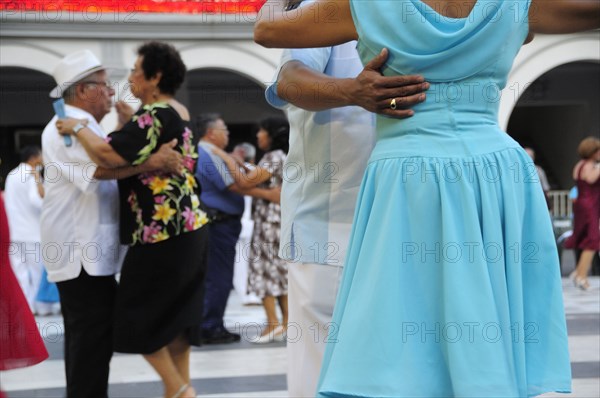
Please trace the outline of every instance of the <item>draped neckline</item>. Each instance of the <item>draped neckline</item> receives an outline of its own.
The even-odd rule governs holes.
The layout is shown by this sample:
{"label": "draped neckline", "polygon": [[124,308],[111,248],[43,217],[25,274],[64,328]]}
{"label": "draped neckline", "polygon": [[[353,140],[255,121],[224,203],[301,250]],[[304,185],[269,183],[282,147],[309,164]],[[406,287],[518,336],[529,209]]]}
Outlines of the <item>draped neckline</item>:
{"label": "draped neckline", "polygon": [[422,0],[414,0],[415,2],[420,3],[430,10],[437,15],[435,16],[441,18],[442,18],[459,21],[464,20],[468,20],[472,15],[475,10],[479,5],[480,2],[481,4],[481,0],[477,0],[473,3],[472,7],[469,12],[465,17],[453,17],[441,14],[439,12],[426,2]]}

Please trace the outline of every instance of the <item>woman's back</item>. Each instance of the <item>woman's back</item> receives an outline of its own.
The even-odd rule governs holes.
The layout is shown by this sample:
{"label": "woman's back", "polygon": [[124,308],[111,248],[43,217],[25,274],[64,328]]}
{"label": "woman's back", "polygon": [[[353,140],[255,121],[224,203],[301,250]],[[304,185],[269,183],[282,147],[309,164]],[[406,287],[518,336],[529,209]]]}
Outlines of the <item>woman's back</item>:
{"label": "woman's back", "polygon": [[[401,120],[378,116],[378,140],[383,140],[386,153],[404,148],[414,155],[445,156],[450,155],[474,155],[510,147],[517,147],[516,143],[500,131],[496,123],[501,91],[504,87],[515,56],[526,38],[528,30],[527,15],[529,1],[478,0],[465,18],[453,18],[442,15],[421,0],[394,1],[390,0],[379,0],[375,2],[351,1],[351,7],[360,39],[358,48],[362,61],[366,62],[386,47],[391,52],[383,74],[422,74],[431,85],[425,102],[414,107],[415,116],[409,119]],[[388,139],[399,136],[406,137],[398,148],[391,148]],[[431,140],[433,145],[423,145],[423,140]],[[443,10],[451,13],[452,7]]]}

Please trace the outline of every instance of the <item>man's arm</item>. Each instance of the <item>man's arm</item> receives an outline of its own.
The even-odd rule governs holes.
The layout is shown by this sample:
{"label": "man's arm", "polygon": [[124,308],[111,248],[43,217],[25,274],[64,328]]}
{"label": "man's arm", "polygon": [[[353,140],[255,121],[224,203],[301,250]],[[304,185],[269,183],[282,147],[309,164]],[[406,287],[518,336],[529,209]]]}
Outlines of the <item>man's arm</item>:
{"label": "man's arm", "polygon": [[[429,83],[425,82],[423,77],[418,75],[384,77],[379,70],[384,65],[388,55],[388,49],[383,49],[381,53],[370,61],[356,78],[337,78],[329,76],[313,69],[298,60],[292,60],[283,65],[280,71],[277,82],[277,94],[280,98],[301,108],[311,111],[319,111],[337,107],[356,105],[372,112],[398,118],[405,118],[413,115],[414,111],[409,108],[425,100],[426,96],[424,92],[429,88]],[[390,109],[391,99],[396,99],[396,110]]]}
{"label": "man's arm", "polygon": [[173,149],[177,144],[177,138],[162,145],[157,152],[153,154],[144,162],[137,166],[126,166],[109,169],[101,167],[97,168],[94,174],[94,179],[102,180],[123,179],[138,174],[160,170],[166,173],[176,174],[180,175],[183,169],[183,156],[178,152]]}

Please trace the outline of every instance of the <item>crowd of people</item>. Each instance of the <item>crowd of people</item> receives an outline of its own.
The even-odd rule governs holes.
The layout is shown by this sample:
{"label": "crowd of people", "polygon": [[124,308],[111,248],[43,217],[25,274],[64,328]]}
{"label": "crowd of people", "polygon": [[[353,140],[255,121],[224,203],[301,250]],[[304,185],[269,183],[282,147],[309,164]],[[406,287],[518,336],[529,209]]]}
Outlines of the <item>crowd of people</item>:
{"label": "crowd of people", "polygon": [[[118,126],[108,135],[99,124],[112,109],[115,92],[99,59],[87,49],[63,57],[53,75],[57,85],[49,96],[64,100],[66,117],[53,117],[42,133],[42,150],[26,147],[19,166],[5,186],[11,239],[2,212],[2,314],[30,331],[37,302],[59,302],[65,326],[65,368],[68,397],[107,397],[110,362],[113,352],[141,354],[161,378],[166,398],[196,397],[190,378],[191,346],[240,342],[242,336],[226,328],[224,316],[231,289],[246,196],[252,197],[253,229],[249,246],[247,292],[260,299],[265,311],[265,327],[253,342],[260,345],[283,340],[294,332],[294,344],[287,344],[289,396],[452,396],[527,397],[550,391],[569,392],[571,376],[557,252],[542,185],[485,176],[484,167],[492,165],[508,176],[514,164],[530,169],[534,159],[497,126],[496,109],[482,94],[456,101],[428,101],[427,90],[443,83],[503,86],[518,49],[535,33],[566,33],[600,27],[597,2],[495,1],[494,18],[477,10],[482,0],[457,8],[452,0],[411,1],[416,13],[388,2],[335,1],[337,24],[328,23],[326,14],[295,13],[303,1],[269,0],[255,27],[255,41],[269,47],[286,47],[272,84],[266,90],[267,101],[288,115],[258,120],[257,144],[264,155],[256,164],[244,157],[249,145],[240,146],[238,154],[227,152],[230,130],[220,114],[193,115],[175,97],[187,71],[178,51],[170,44],[152,41],[140,46],[128,80],[139,108],[117,101]],[[573,175],[579,189],[571,247],[582,250],[573,279],[579,288],[588,289],[587,275],[594,253],[600,250],[600,140],[592,137],[582,141]],[[37,363],[47,356],[38,334],[16,333],[15,350],[2,350],[1,369]],[[421,333],[449,327],[468,328],[470,339],[427,339]],[[538,345],[513,336],[515,326],[536,325]],[[448,164],[473,178],[433,178],[431,173]],[[43,185],[41,165],[57,167],[58,177]],[[481,331],[483,325],[496,327],[498,339],[492,342]],[[26,254],[34,246],[46,248],[33,264]],[[536,243],[535,267],[529,261],[527,241]],[[12,266],[22,289],[16,289],[7,258],[10,245]],[[519,7],[530,18],[510,18],[512,7]],[[306,171],[315,165],[323,169],[306,179]],[[332,1],[320,0],[315,6],[330,6]],[[284,173],[285,162],[298,166]],[[523,255],[509,254],[516,244]],[[461,244],[473,250],[461,256]],[[493,259],[486,249],[499,248]]]}

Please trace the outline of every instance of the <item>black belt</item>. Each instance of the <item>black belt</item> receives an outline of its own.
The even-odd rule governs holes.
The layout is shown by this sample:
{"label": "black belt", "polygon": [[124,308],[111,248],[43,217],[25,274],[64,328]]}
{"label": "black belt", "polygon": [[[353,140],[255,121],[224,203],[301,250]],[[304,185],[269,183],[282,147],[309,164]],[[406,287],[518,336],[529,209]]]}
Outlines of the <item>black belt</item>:
{"label": "black belt", "polygon": [[209,209],[208,212],[209,217],[210,221],[214,223],[226,221],[236,219],[238,220],[241,219],[242,215],[237,215],[225,213],[221,211],[214,209]]}

